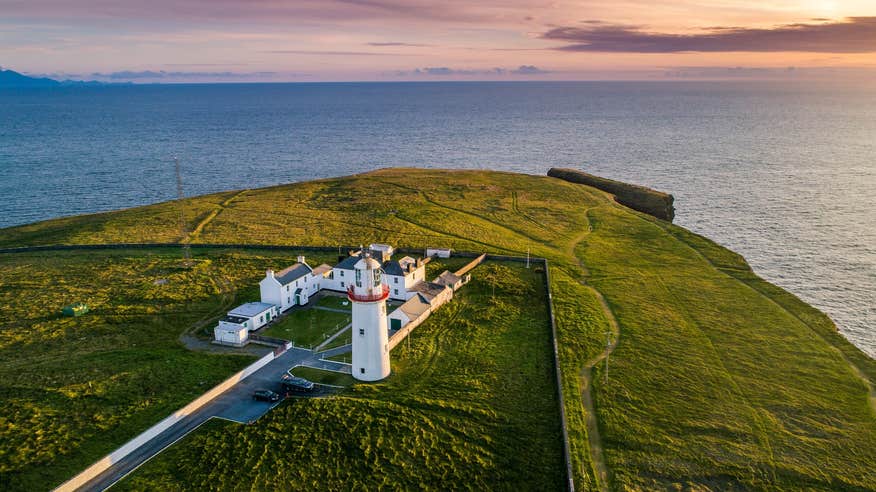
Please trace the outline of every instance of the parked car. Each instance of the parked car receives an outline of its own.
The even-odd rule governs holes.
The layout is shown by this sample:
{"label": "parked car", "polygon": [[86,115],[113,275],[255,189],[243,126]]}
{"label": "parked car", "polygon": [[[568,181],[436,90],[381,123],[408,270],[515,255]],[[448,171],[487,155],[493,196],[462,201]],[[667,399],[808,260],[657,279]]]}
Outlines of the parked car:
{"label": "parked car", "polygon": [[280,400],[280,395],[275,392],[269,390],[262,389],[256,390],[253,394],[253,399],[259,401],[272,402],[276,402]]}
{"label": "parked car", "polygon": [[284,375],[282,379],[282,383],[284,390],[288,393],[308,393],[313,391],[315,387],[314,383],[306,379],[289,375]]}

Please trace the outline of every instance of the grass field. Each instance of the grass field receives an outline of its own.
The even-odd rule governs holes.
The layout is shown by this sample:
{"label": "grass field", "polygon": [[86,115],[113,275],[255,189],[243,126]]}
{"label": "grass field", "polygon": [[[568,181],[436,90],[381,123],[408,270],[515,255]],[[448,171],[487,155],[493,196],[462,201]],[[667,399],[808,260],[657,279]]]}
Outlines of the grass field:
{"label": "grass field", "polygon": [[315,305],[320,307],[324,307],[334,309],[339,309],[347,311],[352,311],[352,306],[346,296],[325,295],[317,301]]}
{"label": "grass field", "polygon": [[332,335],[336,333],[351,322],[351,315],[330,311],[304,308],[293,311],[279,319],[263,331],[259,332],[261,335],[283,339],[293,342],[297,347],[309,347],[318,345]]}
{"label": "grass field", "polygon": [[262,419],[257,427],[222,423],[202,429],[141,467],[136,473],[118,485],[121,490],[232,489],[244,483],[253,490],[418,488],[448,490],[493,488],[559,490],[562,486],[562,447],[553,379],[549,327],[546,316],[545,295],[538,275],[519,266],[488,264],[480,267],[490,281],[476,279],[414,332],[410,349],[404,343],[392,352],[393,376],[381,383],[355,384],[336,398],[287,401]]}
{"label": "grass field", "polygon": [[335,386],[350,386],[354,384],[355,380],[351,375],[337,372],[324,370],[302,366],[298,366],[289,371],[295,376],[301,377],[316,383]]}
{"label": "grass field", "polygon": [[[826,316],[784,291],[756,277],[742,258],[706,239],[613,203],[606,193],[556,179],[492,172],[394,169],[355,176],[187,199],[189,230],[198,227],[197,241],[220,243],[247,236],[252,243],[330,245],[382,242],[413,248],[436,246],[475,251],[543,256],[551,260],[551,276],[576,485],[578,489],[639,489],[876,490],[876,404],[867,399],[876,378],[876,363],[844,339]],[[404,365],[407,347],[399,347],[398,377],[379,385],[358,385],[341,410],[328,401],[281,406],[266,428],[239,428],[217,423],[194,447],[214,450],[241,436],[260,450],[276,446],[295,455],[342,456],[337,465],[371,478],[365,464],[379,463],[388,487],[413,488],[413,468],[452,475],[465,470],[511,466],[479,448],[479,424],[470,424],[468,411],[459,412],[453,424],[438,417],[428,421],[401,407],[399,421],[370,397],[405,380],[411,400],[433,396],[432,407],[442,408],[444,398],[456,398],[457,387],[419,387],[402,370],[427,369]],[[76,217],[2,230],[0,245],[178,240],[175,202],[111,213]],[[17,410],[0,431],[28,443],[2,453],[0,473],[31,486],[45,464],[67,463],[57,476],[73,472],[73,458],[59,461],[63,439],[53,448],[26,441],[43,425],[35,412]],[[19,299],[40,295],[38,287],[77,276],[58,253],[38,255],[57,264],[49,279],[38,264],[3,268],[3,304],[29,314],[38,303],[21,306]],[[4,357],[2,372],[9,377],[27,363],[33,394],[16,406],[33,405],[61,385],[52,382],[57,365],[42,365],[34,347],[27,358]],[[73,357],[82,357],[74,332],[29,317],[22,330],[4,324],[3,340],[37,336],[36,342],[55,343]],[[388,446],[371,440],[364,428],[383,421],[414,428],[420,438]],[[288,449],[281,436],[311,423],[338,442]],[[607,385],[600,364],[587,371],[602,351],[613,319],[619,328]],[[265,488],[323,483],[303,470],[297,478],[280,471]],[[440,439],[460,448],[427,458],[411,447],[428,445],[441,432]],[[162,472],[142,480],[171,489],[184,482]],[[70,433],[80,438],[79,464],[101,454],[81,447],[97,434]],[[458,351],[442,344],[439,333],[436,346],[446,347],[425,365],[443,364]],[[323,479],[337,488],[348,488],[346,471],[331,471]],[[390,466],[402,450],[423,458],[414,465]],[[587,425],[592,419],[579,395],[592,396],[598,425]],[[149,377],[113,368],[102,378]],[[81,330],[116,336],[118,325]],[[18,380],[3,391],[23,395]],[[411,358],[418,349],[419,327],[411,345]],[[366,422],[362,414],[367,408],[379,414]],[[24,256],[10,256],[0,261],[15,263]],[[254,477],[241,475],[239,484],[248,484]],[[343,422],[320,418],[325,411]],[[96,275],[93,281],[105,287],[107,280]],[[476,445],[463,444],[461,436],[469,436]],[[441,271],[430,263],[430,277]],[[509,372],[509,382],[522,376]]]}

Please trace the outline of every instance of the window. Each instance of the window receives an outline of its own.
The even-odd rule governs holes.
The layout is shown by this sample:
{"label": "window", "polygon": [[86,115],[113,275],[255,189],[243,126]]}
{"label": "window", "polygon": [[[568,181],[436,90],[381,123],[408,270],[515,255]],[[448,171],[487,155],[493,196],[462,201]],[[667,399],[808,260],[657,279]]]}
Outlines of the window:
{"label": "window", "polygon": [[259,322],[264,322],[264,316],[262,315],[261,317],[260,315]]}
{"label": "window", "polygon": [[373,270],[373,286],[375,287],[380,286],[382,278],[382,274],[381,270],[377,269],[379,270]]}
{"label": "window", "polygon": [[288,293],[290,289],[289,285],[286,285],[286,290]]}
{"label": "window", "polygon": [[246,320],[243,324],[244,327],[247,327],[247,323]]}
{"label": "window", "polygon": [[364,336],[365,335],[365,331],[364,328],[360,328],[359,331],[360,336]]}
{"label": "window", "polygon": [[344,276],[344,272],[342,269],[340,272],[340,276],[342,277]]}
{"label": "window", "polygon": [[397,295],[398,295],[398,289],[394,289],[394,294]]}
{"label": "window", "polygon": [[364,374],[365,372],[365,368],[360,368],[360,374]]}
{"label": "window", "polygon": [[398,282],[398,277],[394,277],[393,280],[396,285]]}
{"label": "window", "polygon": [[361,276],[361,270],[356,270],[355,272],[356,282],[356,286],[358,287],[362,287]]}
{"label": "window", "polygon": [[342,280],[340,284],[340,285],[342,288],[345,287],[345,284]]}

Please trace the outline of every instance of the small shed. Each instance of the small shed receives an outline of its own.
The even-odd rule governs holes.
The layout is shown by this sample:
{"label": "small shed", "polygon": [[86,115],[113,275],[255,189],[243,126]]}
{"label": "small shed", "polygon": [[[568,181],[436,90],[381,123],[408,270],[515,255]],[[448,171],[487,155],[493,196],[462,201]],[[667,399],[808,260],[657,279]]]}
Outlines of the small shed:
{"label": "small shed", "polygon": [[224,322],[223,319],[214,330],[214,334],[215,342],[224,345],[228,345],[240,347],[246,345],[248,342],[248,336],[249,330],[241,324]]}
{"label": "small shed", "polygon": [[258,302],[250,302],[241,305],[228,312],[226,319],[233,318],[243,320],[242,325],[251,331],[257,330],[269,322],[277,316],[277,307],[273,304]]}
{"label": "small shed", "polygon": [[427,257],[450,258],[451,256],[451,249],[447,248],[427,248],[426,253]]}

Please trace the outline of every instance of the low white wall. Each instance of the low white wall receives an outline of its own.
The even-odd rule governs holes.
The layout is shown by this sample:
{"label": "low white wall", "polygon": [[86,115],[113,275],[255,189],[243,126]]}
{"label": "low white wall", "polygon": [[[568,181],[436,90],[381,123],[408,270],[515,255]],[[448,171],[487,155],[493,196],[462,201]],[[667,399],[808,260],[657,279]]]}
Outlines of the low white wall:
{"label": "low white wall", "polygon": [[187,416],[193,413],[222,393],[270,362],[276,358],[275,353],[270,353],[224,381],[185,406],[164,419],[100,460],[96,462],[74,477],[59,486],[54,490],[58,492],[75,491],[138,448],[166,430]]}
{"label": "low white wall", "polygon": [[406,324],[392,336],[388,342],[388,348],[390,351],[409,335],[412,330],[418,326],[430,316],[431,310],[423,312],[418,318],[410,321]]}

